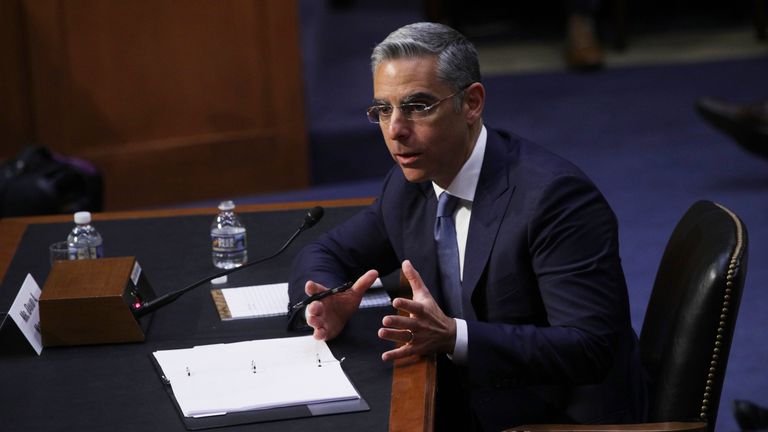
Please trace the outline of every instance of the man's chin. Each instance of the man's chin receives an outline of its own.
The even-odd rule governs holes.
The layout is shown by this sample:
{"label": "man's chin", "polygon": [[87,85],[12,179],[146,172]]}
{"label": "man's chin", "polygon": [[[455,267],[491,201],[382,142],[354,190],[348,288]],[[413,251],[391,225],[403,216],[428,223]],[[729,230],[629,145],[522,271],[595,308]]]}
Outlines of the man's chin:
{"label": "man's chin", "polygon": [[419,183],[424,182],[429,180],[428,176],[424,171],[419,169],[409,168],[401,166],[402,171],[404,176],[408,182],[415,183]]}

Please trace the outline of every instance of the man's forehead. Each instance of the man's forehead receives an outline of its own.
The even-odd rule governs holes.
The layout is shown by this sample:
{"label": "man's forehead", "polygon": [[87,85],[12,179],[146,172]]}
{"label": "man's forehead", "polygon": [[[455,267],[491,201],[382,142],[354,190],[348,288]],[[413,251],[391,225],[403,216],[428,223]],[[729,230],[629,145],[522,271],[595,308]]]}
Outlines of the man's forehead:
{"label": "man's forehead", "polygon": [[428,56],[426,57],[408,57],[385,60],[378,64],[373,74],[374,82],[379,81],[390,81],[395,82],[400,81],[429,80],[436,75],[437,63],[435,57]]}
{"label": "man's forehead", "polygon": [[436,76],[434,57],[410,57],[384,61],[378,65],[374,77],[374,100],[383,100],[394,103],[417,99],[433,99],[444,91],[446,86],[440,83]]}

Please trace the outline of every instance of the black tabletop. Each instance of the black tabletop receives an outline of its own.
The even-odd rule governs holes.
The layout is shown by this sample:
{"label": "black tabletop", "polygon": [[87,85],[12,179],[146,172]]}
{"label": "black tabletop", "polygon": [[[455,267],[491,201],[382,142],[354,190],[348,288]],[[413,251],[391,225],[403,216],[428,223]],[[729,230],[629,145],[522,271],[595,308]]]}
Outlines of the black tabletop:
{"label": "black tabletop", "polygon": [[[154,313],[143,343],[46,348],[41,355],[0,356],[0,430],[43,431],[67,430],[164,431],[186,430],[152,363],[151,352],[161,349],[185,348],[208,343],[229,342],[300,335],[285,329],[285,317],[220,321],[210,295],[211,284],[205,284]],[[160,295],[180,288],[217,272],[211,262],[209,232],[212,215],[100,221],[93,222],[103,236],[106,257],[135,256],[156,293]],[[380,360],[380,354],[391,346],[377,338],[376,332],[384,315],[393,312],[389,307],[359,310],[342,335],[328,344],[337,358],[345,357],[343,368],[369,405],[371,411],[225,427],[228,430],[288,431],[293,430],[386,430],[389,416],[392,366]],[[66,237],[71,224],[34,224],[26,230],[0,289],[0,311],[7,312],[27,272],[43,287],[49,271],[47,245]],[[240,286],[287,281],[292,257],[300,247],[324,231],[354,214],[358,208],[328,208],[322,221],[299,237],[287,251],[275,259],[231,275],[226,286]],[[248,248],[250,260],[269,255],[279,248],[300,224],[306,211],[290,211],[247,213],[241,215],[248,232]]]}

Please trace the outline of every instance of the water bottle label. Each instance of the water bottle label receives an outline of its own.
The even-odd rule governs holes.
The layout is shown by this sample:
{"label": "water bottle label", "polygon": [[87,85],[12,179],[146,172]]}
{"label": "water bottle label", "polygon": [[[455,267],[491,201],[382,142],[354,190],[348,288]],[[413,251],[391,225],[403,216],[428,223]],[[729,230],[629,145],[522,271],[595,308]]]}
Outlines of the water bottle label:
{"label": "water bottle label", "polygon": [[90,259],[103,258],[103,246],[99,246],[97,247],[70,247],[68,250],[68,259],[71,260]]}
{"label": "water bottle label", "polygon": [[68,259],[71,260],[86,259],[88,258],[87,254],[89,253],[83,248],[74,248],[70,247],[68,251]]}
{"label": "water bottle label", "polygon": [[238,233],[240,234],[220,235],[212,234],[212,250],[218,252],[223,252],[242,251],[246,249],[246,233]]}
{"label": "water bottle label", "polygon": [[69,250],[69,260],[91,259],[91,255],[90,248],[84,247],[70,247]]}

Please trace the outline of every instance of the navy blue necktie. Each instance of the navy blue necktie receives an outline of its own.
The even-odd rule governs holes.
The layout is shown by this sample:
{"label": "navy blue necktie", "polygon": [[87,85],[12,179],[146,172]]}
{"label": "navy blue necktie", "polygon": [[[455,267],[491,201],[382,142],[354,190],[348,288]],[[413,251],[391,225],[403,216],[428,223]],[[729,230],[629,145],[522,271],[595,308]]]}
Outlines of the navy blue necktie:
{"label": "navy blue necktie", "polygon": [[461,285],[459,255],[453,213],[459,203],[459,198],[444,192],[439,196],[436,221],[434,231],[434,237],[436,242],[443,297],[446,299],[447,312],[449,316],[461,318],[463,315],[461,298],[462,292]]}

